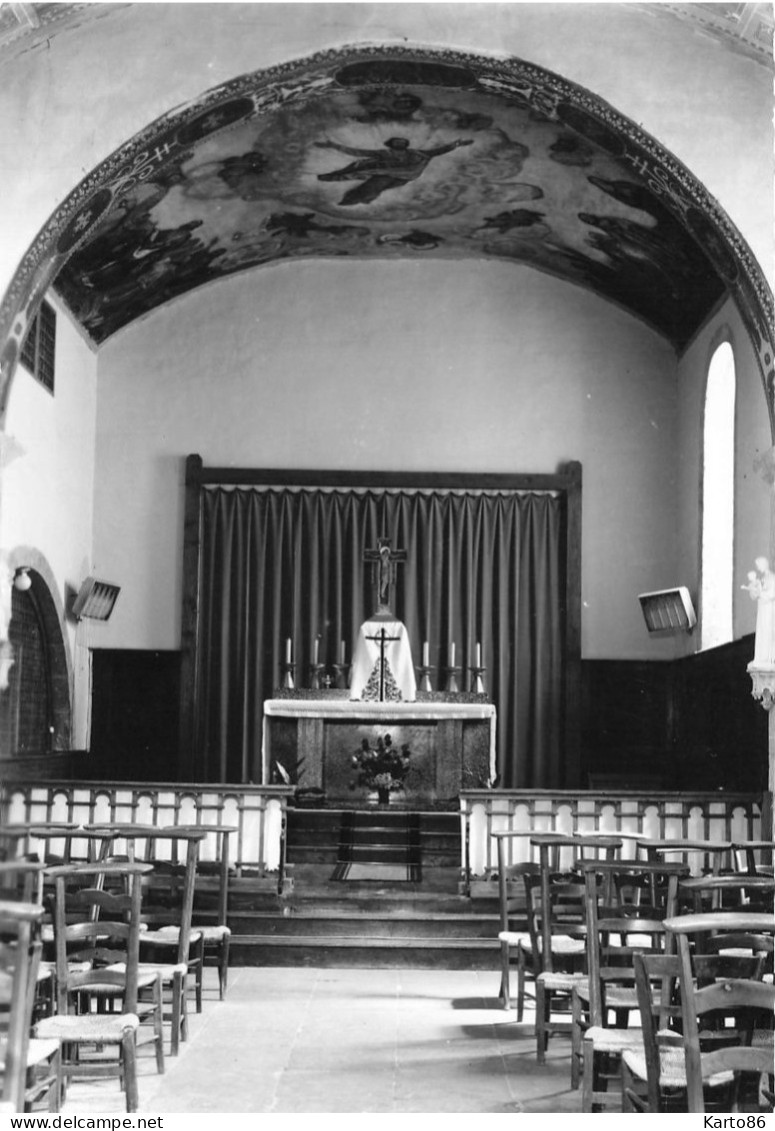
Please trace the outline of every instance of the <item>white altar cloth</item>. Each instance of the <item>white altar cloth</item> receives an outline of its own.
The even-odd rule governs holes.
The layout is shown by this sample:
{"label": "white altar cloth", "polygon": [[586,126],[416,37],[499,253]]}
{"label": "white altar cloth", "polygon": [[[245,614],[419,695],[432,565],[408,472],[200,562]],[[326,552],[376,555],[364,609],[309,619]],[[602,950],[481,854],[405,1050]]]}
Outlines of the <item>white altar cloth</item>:
{"label": "white altar cloth", "polygon": [[374,669],[380,658],[380,644],[378,638],[384,628],[386,638],[385,646],[385,657],[404,701],[410,702],[416,699],[416,680],[407,630],[402,622],[378,617],[365,622],[360,626],[353,655],[350,680],[350,697],[356,701],[361,699]]}

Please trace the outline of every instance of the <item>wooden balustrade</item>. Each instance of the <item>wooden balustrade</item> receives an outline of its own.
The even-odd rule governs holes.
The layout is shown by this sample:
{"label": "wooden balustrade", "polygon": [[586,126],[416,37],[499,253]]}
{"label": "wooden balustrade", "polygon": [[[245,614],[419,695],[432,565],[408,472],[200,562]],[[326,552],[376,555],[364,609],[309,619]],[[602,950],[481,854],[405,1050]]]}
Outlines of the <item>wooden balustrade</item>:
{"label": "wooden balustrade", "polygon": [[604,791],[466,790],[461,793],[461,819],[463,826],[462,867],[468,892],[474,892],[479,881],[488,881],[497,874],[497,832],[515,832],[523,835],[506,838],[504,845],[507,866],[532,860],[529,833],[548,832],[567,834],[593,833],[619,835],[623,838],[622,858],[635,858],[639,838],[689,838],[735,842],[755,841],[761,838],[761,796],[757,794],[720,792]]}
{"label": "wooden balustrade", "polygon": [[[282,892],[285,874],[286,816],[288,799],[294,788],[286,786],[252,786],[149,783],[101,783],[92,781],[30,782],[14,781],[5,784],[0,795],[0,825],[31,823],[71,822],[78,826],[121,823],[162,826],[232,826],[236,829],[230,847],[230,861],[239,876],[276,877],[278,891]],[[88,859],[89,841],[76,835],[70,837],[69,855],[72,860]],[[216,861],[217,834],[203,840],[199,857],[202,862]],[[155,849],[160,859],[168,858],[174,862],[175,841],[159,841]],[[49,836],[49,851],[61,854],[66,839]]]}
{"label": "wooden balustrade", "polygon": [[[589,833],[620,835],[623,840],[622,857],[635,858],[638,838],[689,838],[738,842],[761,839],[761,795],[725,792],[480,790],[464,790],[460,796],[461,828],[461,869],[469,892],[480,881],[490,881],[497,873],[497,832],[578,834]],[[78,825],[121,822],[161,825],[235,825],[229,857],[239,876],[277,876],[277,890],[282,893],[285,874],[286,812],[294,787],[147,783],[101,783],[90,781],[8,781],[0,794],[0,824],[74,822]],[[531,859],[530,837],[522,835],[505,840],[508,865]],[[75,837],[70,846],[73,859],[86,859],[89,842]],[[201,860],[214,860],[216,836],[202,843]],[[49,850],[57,853],[55,838]]]}

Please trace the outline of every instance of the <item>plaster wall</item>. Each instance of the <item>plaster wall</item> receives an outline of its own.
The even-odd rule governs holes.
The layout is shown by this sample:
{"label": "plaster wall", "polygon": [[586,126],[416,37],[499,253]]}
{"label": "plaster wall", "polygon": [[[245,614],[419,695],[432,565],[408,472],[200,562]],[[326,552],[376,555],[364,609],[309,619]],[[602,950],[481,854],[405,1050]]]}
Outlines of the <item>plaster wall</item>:
{"label": "plaster wall", "polygon": [[3,208],[0,217],[0,292],[5,291],[13,272],[46,220],[88,172],[149,123],[234,76],[351,43],[412,44],[520,58],[541,65],[592,91],[643,127],[690,169],[722,204],[769,275],[773,264],[772,186],[772,83],[766,68],[730,50],[686,24],[634,4],[536,4],[500,3],[364,3],[155,3],[119,5],[82,25],[53,34],[34,47],[7,48],[0,62],[0,150],[3,160]]}
{"label": "plaster wall", "polygon": [[485,263],[378,263],[336,259],[274,266],[191,294],[117,334],[100,350],[94,558],[110,578],[126,586],[100,642],[106,647],[163,649],[179,647],[184,458],[197,451],[206,464],[282,468],[496,472],[550,472],[571,458],[583,464],[583,652],[589,657],[667,657],[674,643],[648,640],[636,593],[670,584],[675,580],[675,356],[659,335],[591,294],[525,268]]}
{"label": "plaster wall", "polygon": [[[756,605],[740,588],[756,557],[771,553],[771,518],[773,490],[754,466],[755,459],[771,449],[772,440],[764,388],[749,339],[734,302],[729,301],[706,325],[680,360],[678,368],[678,451],[678,584],[687,584],[700,614],[702,512],[701,499],[704,403],[708,368],[715,349],[724,340],[731,342],[735,360],[736,392],[735,415],[735,495],[733,628],[735,639],[755,631]],[[691,653],[700,647],[699,631],[696,636],[684,638],[684,650]]]}
{"label": "plaster wall", "polygon": [[[6,432],[20,446],[21,453],[3,469],[0,515],[0,545],[14,564],[31,564],[54,588],[51,594],[64,620],[72,596],[92,570],[91,558],[97,385],[97,358],[55,297],[49,296],[58,316],[53,396],[20,365],[8,411]],[[77,625],[67,617],[65,645],[72,665],[74,714],[72,739],[75,748],[85,748],[88,725],[86,715],[90,632],[88,621]]]}

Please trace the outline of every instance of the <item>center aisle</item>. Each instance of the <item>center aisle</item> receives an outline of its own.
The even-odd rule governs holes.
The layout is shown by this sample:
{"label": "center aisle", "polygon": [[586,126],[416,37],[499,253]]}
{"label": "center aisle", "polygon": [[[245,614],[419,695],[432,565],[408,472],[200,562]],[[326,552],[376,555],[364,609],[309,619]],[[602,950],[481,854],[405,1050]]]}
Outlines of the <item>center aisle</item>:
{"label": "center aisle", "polygon": [[[569,1090],[569,1042],[553,1041],[544,1067],[536,1065],[532,1018],[517,1026],[514,1011],[504,1012],[497,1001],[497,974],[491,971],[410,969],[284,968],[256,967],[231,970],[228,998],[220,1003],[209,983],[202,1015],[191,1014],[191,1036],[178,1058],[168,1058],[165,1076],[156,1076],[152,1059],[140,1060],[140,1112],[150,1115],[166,1113],[446,1113],[580,1112],[580,1092]],[[104,1082],[73,1084],[62,1114],[123,1111],[123,1098]]]}

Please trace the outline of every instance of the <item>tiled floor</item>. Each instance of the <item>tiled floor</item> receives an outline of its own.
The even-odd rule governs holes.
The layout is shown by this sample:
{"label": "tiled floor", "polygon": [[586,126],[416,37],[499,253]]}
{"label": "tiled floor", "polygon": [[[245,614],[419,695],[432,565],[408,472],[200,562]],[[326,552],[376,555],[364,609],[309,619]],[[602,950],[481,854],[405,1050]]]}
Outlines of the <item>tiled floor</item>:
{"label": "tiled floor", "polygon": [[[531,1016],[517,1026],[514,1010],[505,1012],[497,1001],[497,972],[266,967],[232,969],[227,999],[221,1003],[210,987],[201,1015],[192,1014],[190,1037],[177,1058],[168,1057],[165,1075],[157,1075],[152,1056],[144,1055],[140,1063],[140,1111],[144,1113],[449,1113],[580,1112],[580,1093],[569,1089],[568,1039],[553,1040],[545,1067],[536,1065]],[[114,1080],[72,1084],[63,1113],[124,1112],[124,1099]]]}

